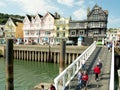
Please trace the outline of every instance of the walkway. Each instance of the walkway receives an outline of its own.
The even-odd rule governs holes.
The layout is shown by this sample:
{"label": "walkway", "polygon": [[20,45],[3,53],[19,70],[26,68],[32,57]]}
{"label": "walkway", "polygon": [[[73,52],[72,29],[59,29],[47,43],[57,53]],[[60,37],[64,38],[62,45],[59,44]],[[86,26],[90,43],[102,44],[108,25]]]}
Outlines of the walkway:
{"label": "walkway", "polygon": [[[88,71],[89,78],[88,87],[87,85],[87,90],[109,90],[109,86],[110,72],[110,68],[111,62],[110,64],[111,58],[111,52],[109,52],[105,46],[97,46],[97,47],[93,53],[89,58],[89,59],[86,63]],[[94,78],[95,78],[95,75],[93,73],[93,69],[96,64],[98,60],[98,57],[100,57],[103,64],[103,65],[101,76],[101,80],[100,78],[99,82],[96,82]],[[67,88],[64,90],[80,90],[77,86],[78,82],[77,84],[77,77],[75,77],[71,82]],[[80,89],[83,90],[85,89]]]}

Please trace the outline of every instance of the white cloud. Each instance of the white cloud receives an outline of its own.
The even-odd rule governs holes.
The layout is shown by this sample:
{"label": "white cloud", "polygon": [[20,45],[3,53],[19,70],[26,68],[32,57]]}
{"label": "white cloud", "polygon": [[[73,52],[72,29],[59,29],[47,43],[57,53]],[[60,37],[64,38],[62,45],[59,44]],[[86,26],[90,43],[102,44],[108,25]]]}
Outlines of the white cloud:
{"label": "white cloud", "polygon": [[7,5],[6,4],[2,2],[0,2],[0,7]]}
{"label": "white cloud", "polygon": [[69,6],[73,6],[75,2],[73,1],[75,0],[57,0],[58,3]]}
{"label": "white cloud", "polygon": [[74,3],[79,6],[83,6],[84,2],[84,0],[80,0],[77,2]]}
{"label": "white cloud", "polygon": [[87,19],[87,13],[85,8],[80,8],[80,9],[73,12],[73,14],[75,18],[80,20]]}
{"label": "white cloud", "polygon": [[22,10],[24,10],[25,13],[35,14],[38,13],[43,14],[47,12],[47,11],[51,11],[49,12],[54,11],[58,11],[60,10],[56,7],[52,5],[51,6],[49,2],[51,1],[49,0],[30,0],[32,1],[28,0],[11,0],[15,2],[16,2],[21,6]]}

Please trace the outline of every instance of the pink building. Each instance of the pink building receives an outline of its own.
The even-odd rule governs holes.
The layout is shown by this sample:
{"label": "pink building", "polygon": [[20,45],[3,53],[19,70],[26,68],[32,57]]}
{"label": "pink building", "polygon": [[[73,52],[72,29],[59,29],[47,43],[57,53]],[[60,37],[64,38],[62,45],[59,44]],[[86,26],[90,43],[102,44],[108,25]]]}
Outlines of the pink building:
{"label": "pink building", "polygon": [[23,27],[24,37],[24,41],[27,43],[31,42],[40,43],[47,43],[51,42],[49,43],[54,43],[54,21],[56,18],[54,15],[48,12],[43,16],[39,14],[38,14],[35,16],[26,15],[23,21],[23,25],[24,23]]}

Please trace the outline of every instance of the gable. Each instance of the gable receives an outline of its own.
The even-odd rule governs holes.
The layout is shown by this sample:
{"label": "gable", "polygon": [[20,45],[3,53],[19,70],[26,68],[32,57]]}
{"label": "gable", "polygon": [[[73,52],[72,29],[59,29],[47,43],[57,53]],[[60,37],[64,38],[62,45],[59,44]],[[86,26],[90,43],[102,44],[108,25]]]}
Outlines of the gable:
{"label": "gable", "polygon": [[24,25],[26,23],[30,23],[30,19],[29,21],[28,16],[25,16],[24,20],[23,21]]}
{"label": "gable", "polygon": [[54,21],[54,19],[53,15],[52,15],[49,13],[47,13],[43,18],[43,22],[48,21]]}
{"label": "gable", "polygon": [[106,20],[107,18],[107,16],[105,12],[99,7],[94,7],[89,14],[88,17],[89,20]]}
{"label": "gable", "polygon": [[15,27],[15,25],[11,18],[9,18],[6,23],[5,26],[6,28],[6,26],[9,27]]}
{"label": "gable", "polygon": [[35,17],[35,23],[40,22],[41,22],[41,17],[37,14]]}

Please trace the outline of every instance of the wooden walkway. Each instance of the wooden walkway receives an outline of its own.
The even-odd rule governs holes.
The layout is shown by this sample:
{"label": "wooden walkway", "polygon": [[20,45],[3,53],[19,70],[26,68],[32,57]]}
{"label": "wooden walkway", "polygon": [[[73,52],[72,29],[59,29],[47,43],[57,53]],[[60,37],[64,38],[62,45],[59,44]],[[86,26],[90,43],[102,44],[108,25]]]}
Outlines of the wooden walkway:
{"label": "wooden walkway", "polygon": [[[87,90],[109,90],[109,86],[110,74],[110,68],[111,62],[110,64],[111,60],[111,52],[109,52],[105,46],[97,46],[97,47],[93,53],[90,57],[88,61],[86,63],[87,68],[89,77],[88,85],[87,86]],[[97,82],[95,80],[95,74],[93,74],[93,69],[97,62],[98,62],[98,58],[99,56],[103,64],[103,66],[100,80]],[[65,90],[84,90],[83,88],[81,89],[77,87],[78,85],[77,77],[75,77],[68,86]]]}

